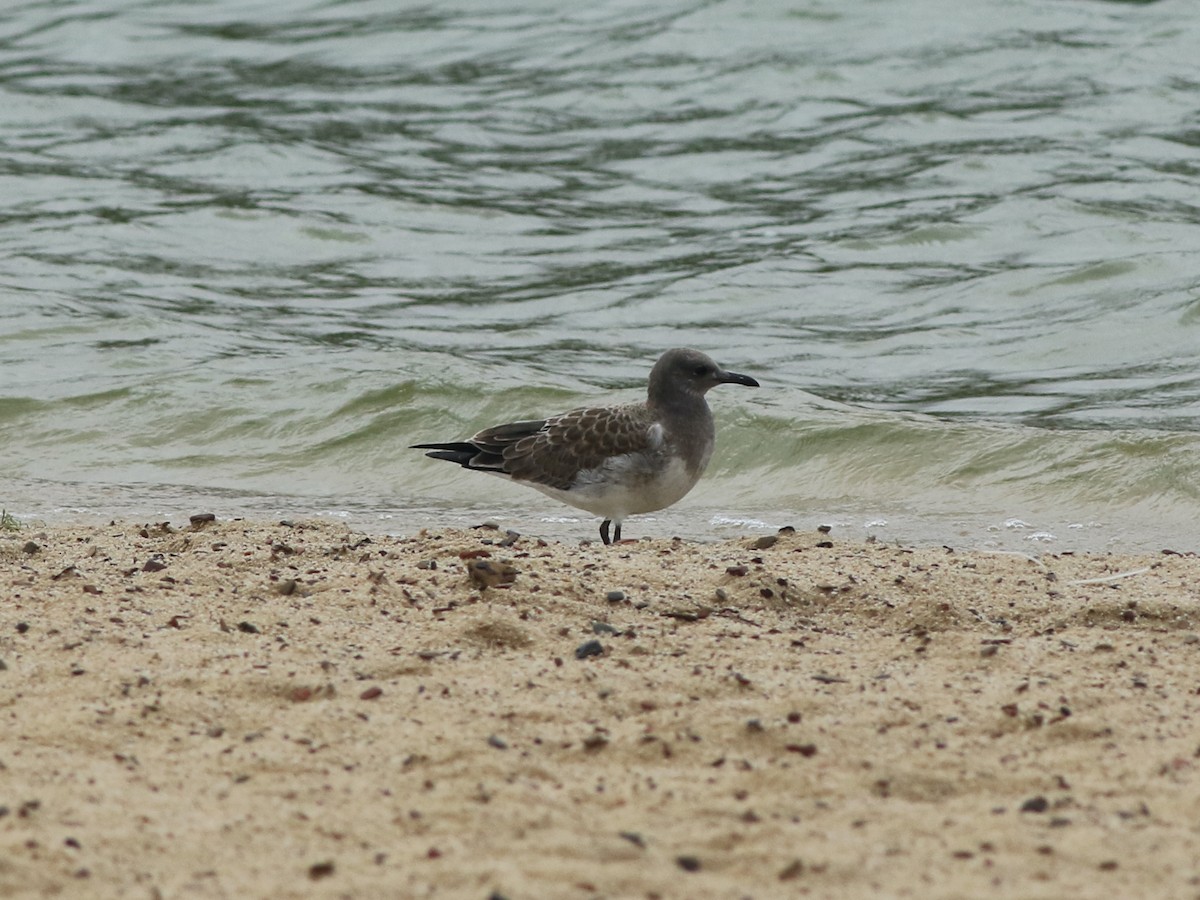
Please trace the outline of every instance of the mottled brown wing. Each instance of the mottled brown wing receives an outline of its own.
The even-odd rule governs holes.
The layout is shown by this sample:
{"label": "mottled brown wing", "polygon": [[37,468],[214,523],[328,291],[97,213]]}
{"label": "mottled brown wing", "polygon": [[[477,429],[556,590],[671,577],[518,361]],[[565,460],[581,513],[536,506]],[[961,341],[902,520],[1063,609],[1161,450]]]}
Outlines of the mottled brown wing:
{"label": "mottled brown wing", "polygon": [[488,452],[502,455],[504,462],[504,470],[515,479],[533,482],[562,490],[570,489],[578,471],[597,468],[611,457],[656,449],[651,434],[653,419],[643,404],[631,404],[626,406],[577,409],[546,420],[535,430],[530,429],[532,422],[498,426],[479,433],[471,441]]}

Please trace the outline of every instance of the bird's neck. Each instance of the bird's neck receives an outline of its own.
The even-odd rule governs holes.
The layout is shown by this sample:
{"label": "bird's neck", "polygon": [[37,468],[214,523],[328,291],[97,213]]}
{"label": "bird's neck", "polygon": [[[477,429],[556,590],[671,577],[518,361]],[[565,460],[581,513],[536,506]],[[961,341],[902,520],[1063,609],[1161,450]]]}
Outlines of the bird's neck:
{"label": "bird's neck", "polygon": [[669,401],[656,403],[653,395],[647,400],[647,407],[652,415],[665,428],[667,441],[684,459],[688,469],[698,475],[706,466],[712,451],[715,437],[715,427],[711,412],[702,394],[672,395]]}

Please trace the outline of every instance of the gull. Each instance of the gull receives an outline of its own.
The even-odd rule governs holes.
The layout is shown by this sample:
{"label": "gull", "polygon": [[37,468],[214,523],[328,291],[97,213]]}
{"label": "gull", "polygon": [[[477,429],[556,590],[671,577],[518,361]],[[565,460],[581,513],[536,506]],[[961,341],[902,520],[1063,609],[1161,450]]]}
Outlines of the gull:
{"label": "gull", "polygon": [[621,405],[578,408],[549,418],[514,422],[485,429],[464,441],[411,445],[431,458],[456,463],[466,469],[491,473],[533,488],[553,498],[603,518],[599,533],[605,545],[621,540],[622,522],[626,517],[660,510],[677,502],[693,488],[709,463],[715,444],[714,420],[704,394],[719,384],[760,385],[753,377],[724,370],[703,352],[678,347],[664,352],[650,372],[646,401]]}

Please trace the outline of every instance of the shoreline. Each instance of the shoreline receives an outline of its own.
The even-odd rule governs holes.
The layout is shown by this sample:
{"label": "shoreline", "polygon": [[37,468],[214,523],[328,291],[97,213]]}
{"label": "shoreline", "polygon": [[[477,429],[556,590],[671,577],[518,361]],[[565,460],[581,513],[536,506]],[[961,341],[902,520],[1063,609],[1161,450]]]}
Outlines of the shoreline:
{"label": "shoreline", "polygon": [[425,529],[409,536],[363,534],[323,521],[286,524],[223,520],[178,528],[136,524],[30,527],[0,540],[5,599],[0,616],[0,685],[4,686],[0,892],[6,896],[420,896],[855,897],[882,892],[931,896],[1084,896],[1194,893],[1200,886],[1200,833],[1193,827],[1200,766],[1194,730],[1200,639],[1200,561],[1194,554],[1016,553],[902,547],[789,531],[702,544],[654,537],[611,547],[507,536],[501,529]]}

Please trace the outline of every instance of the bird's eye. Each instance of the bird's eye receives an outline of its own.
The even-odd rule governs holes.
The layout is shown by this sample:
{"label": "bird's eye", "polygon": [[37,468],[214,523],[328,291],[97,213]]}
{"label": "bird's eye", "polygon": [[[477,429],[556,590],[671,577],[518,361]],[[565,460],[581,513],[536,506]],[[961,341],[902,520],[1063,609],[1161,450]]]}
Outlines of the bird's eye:
{"label": "bird's eye", "polygon": [[709,374],[708,366],[704,365],[698,365],[694,370],[694,375],[701,377]]}

